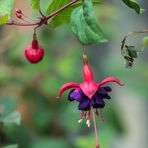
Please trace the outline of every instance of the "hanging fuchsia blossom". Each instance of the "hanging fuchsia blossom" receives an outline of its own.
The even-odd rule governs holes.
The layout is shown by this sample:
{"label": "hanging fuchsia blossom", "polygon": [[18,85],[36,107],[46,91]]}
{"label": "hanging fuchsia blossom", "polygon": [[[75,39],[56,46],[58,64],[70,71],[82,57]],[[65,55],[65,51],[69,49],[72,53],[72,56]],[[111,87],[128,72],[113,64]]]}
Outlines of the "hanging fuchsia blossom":
{"label": "hanging fuchsia blossom", "polygon": [[[106,78],[102,81],[98,83],[94,82],[93,73],[87,61],[87,57],[85,56],[83,57],[84,63],[83,72],[84,82],[83,82],[79,84],[74,82],[70,82],[63,85],[61,88],[57,97],[58,99],[63,93],[63,92],[71,88],[73,88],[70,92],[68,98],[69,101],[73,101],[75,100],[79,102],[78,109],[81,110],[80,118],[79,123],[82,122],[82,117],[84,117],[87,119],[86,123],[89,128],[90,126],[91,114],[90,112],[92,108],[92,115],[94,123],[94,127],[96,135],[96,148],[99,148],[97,131],[95,117],[94,113],[94,109],[96,109],[96,115],[98,115],[98,109],[101,109],[105,107],[105,103],[104,99],[111,99],[111,98],[108,94],[110,91],[111,93],[111,88],[108,86],[103,87],[101,86],[110,82],[114,82],[120,85],[121,86],[125,85],[119,81],[120,80],[114,77],[108,77]],[[103,120],[105,120],[101,112],[100,115],[100,119]]]}

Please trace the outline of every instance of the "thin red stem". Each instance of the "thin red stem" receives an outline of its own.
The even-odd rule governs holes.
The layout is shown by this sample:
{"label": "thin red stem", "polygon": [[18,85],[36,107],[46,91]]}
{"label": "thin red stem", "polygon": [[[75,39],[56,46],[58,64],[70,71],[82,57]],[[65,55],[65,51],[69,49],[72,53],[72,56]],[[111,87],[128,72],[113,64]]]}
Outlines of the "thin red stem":
{"label": "thin red stem", "polygon": [[94,125],[94,129],[96,138],[96,148],[97,148],[101,147],[99,146],[98,133],[96,123],[95,114],[93,106],[92,109],[92,113]]}
{"label": "thin red stem", "polygon": [[78,1],[79,0],[72,0],[72,1],[61,8],[47,16],[46,18],[49,19],[57,14],[62,11],[69,7]]}
{"label": "thin red stem", "polygon": [[10,25],[21,26],[37,26],[38,24],[38,22],[34,23],[22,23],[14,21],[12,21],[7,23],[6,24],[6,25]]}

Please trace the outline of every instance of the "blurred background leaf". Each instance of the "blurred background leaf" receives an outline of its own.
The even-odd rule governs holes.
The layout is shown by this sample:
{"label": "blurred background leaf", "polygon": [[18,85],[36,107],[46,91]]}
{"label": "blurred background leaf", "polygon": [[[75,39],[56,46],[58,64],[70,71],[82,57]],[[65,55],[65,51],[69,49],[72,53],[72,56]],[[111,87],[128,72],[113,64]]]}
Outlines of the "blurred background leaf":
{"label": "blurred background leaf", "polygon": [[9,146],[5,146],[2,148],[18,148],[18,145],[10,145]]}
{"label": "blurred background leaf", "polygon": [[13,6],[14,0],[6,0],[8,1],[4,0],[1,0],[0,3],[0,25],[3,24],[4,24],[8,21],[10,17],[12,12],[12,8]]}
{"label": "blurred background leaf", "polygon": [[13,112],[8,116],[2,119],[1,120],[1,121],[4,125],[9,124],[15,124],[20,125],[21,123],[21,116],[19,112],[15,111],[16,112]]}

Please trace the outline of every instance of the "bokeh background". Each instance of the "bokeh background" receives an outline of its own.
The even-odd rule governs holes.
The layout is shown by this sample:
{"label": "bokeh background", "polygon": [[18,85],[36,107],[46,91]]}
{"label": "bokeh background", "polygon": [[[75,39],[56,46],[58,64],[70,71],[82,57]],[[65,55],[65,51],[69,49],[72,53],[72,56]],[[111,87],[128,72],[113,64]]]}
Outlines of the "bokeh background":
{"label": "bokeh background", "polygon": [[[24,56],[24,50],[26,46],[31,43],[32,35],[32,28],[28,27],[0,26],[0,110],[1,114],[9,115],[16,110],[20,112],[22,116],[21,125],[9,124],[6,126],[0,125],[0,147],[11,144],[18,144],[20,148],[91,148],[95,147],[95,136],[93,130],[93,126],[87,128],[84,121],[80,124],[77,123],[80,113],[77,108],[77,102],[68,102],[67,97],[68,93],[67,91],[58,102],[55,98],[62,84],[69,81],[82,82],[83,78],[81,73],[82,67],[82,52],[81,47],[72,34],[69,26],[65,25],[54,29],[45,26],[40,29],[38,33],[38,38],[40,43],[45,49],[45,57],[43,61],[35,65],[29,63]],[[94,72],[95,80],[99,81],[106,77],[111,75],[119,78],[125,83],[125,87],[120,87],[114,84],[109,84],[113,89],[111,94],[112,100],[108,101],[106,107],[103,111],[106,121],[102,122],[97,118],[99,137],[101,148],[147,148],[148,144],[148,118],[147,114],[148,110],[148,58],[148,49],[141,53],[132,69],[126,69],[124,66],[124,60],[120,53],[120,46],[123,36],[128,32],[133,30],[147,28],[148,26],[148,13],[147,11],[140,16],[123,4],[123,2],[118,0],[110,0],[103,5],[97,6],[95,9],[100,25],[108,37],[109,43],[97,45],[87,47],[89,61]],[[34,15],[27,1],[21,0],[16,0],[15,6],[22,8],[23,12],[28,15]],[[129,37],[129,43],[139,47],[141,39],[147,34]],[[141,0],[140,3],[142,7],[148,10],[148,1]]]}

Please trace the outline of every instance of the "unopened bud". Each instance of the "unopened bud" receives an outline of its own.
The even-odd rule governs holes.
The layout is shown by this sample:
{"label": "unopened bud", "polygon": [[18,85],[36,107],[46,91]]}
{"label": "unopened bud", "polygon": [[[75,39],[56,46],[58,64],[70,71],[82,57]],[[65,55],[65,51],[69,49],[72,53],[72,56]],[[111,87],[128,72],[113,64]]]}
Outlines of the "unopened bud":
{"label": "unopened bud", "polygon": [[20,19],[22,18],[22,15],[19,13],[15,13],[16,17]]}
{"label": "unopened bud", "polygon": [[22,12],[20,8],[15,8],[15,12],[19,14],[22,14]]}

